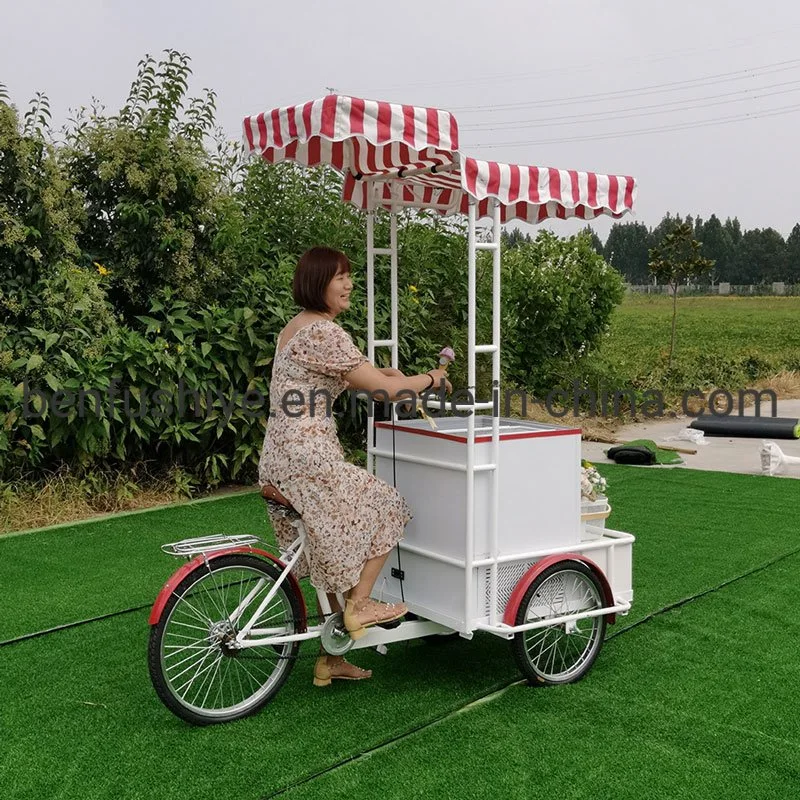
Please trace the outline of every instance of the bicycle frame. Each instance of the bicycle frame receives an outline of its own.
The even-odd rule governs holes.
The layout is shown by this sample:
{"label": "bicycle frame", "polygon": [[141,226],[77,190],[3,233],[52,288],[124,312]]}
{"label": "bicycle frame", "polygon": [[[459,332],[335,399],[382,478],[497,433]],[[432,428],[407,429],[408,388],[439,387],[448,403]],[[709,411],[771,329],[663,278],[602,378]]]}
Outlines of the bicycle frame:
{"label": "bicycle frame", "polygon": [[[266,551],[248,546],[224,547],[226,537],[200,537],[162,546],[164,551],[177,556],[195,555],[199,556],[176,573],[164,587],[151,612],[150,624],[157,623],[165,602],[178,582],[202,563],[208,564],[211,559],[233,553],[249,553],[268,557],[276,564],[282,567],[281,575],[247,620],[229,646],[233,649],[245,649],[286,644],[320,637],[323,625],[308,626],[300,633],[282,634],[286,627],[261,627],[256,624],[287,579],[292,583],[292,590],[302,596],[299,586],[291,572],[305,551],[305,531],[301,521],[297,521],[299,536],[278,559]],[[444,625],[426,620],[407,621],[393,629],[373,629],[352,646],[354,650],[430,635],[454,632]],[[236,628],[252,601],[264,587],[265,580],[261,579],[225,620]],[[333,612],[325,592],[317,590],[318,598],[324,617]],[[340,603],[344,606],[344,598],[339,594]],[[252,545],[256,537],[252,537],[247,545]],[[237,544],[237,537],[230,537]]]}

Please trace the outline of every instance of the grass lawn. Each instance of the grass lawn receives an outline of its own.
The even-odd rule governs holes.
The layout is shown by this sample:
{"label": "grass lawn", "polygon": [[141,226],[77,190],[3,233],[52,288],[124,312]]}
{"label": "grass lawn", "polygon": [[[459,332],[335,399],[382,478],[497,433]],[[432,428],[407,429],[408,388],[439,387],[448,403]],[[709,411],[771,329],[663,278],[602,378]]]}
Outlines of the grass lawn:
{"label": "grass lawn", "polygon": [[[420,642],[390,646],[388,655],[359,651],[354,661],[375,670],[373,681],[315,689],[311,684],[311,659],[301,659],[275,701],[251,720],[202,729],[185,726],[160,705],[149,682],[146,664],[147,608],[0,646],[3,704],[0,716],[0,784],[3,798],[217,798],[227,794],[254,800],[279,794],[288,797],[571,797],[744,797],[791,796],[800,778],[800,705],[795,688],[797,621],[792,614],[800,552],[791,512],[797,498],[796,481],[705,472],[604,467],[614,505],[610,525],[637,535],[634,556],[635,609],[614,627],[591,673],[577,685],[539,691],[520,685],[506,642],[487,635],[433,646]],[[4,587],[0,642],[59,625],[149,604],[177,562],[159,552],[160,543],[215,532],[268,534],[262,502],[256,494],[0,539],[0,586]],[[511,686],[485,703],[469,704]]]}
{"label": "grass lawn", "polygon": [[[779,372],[800,370],[800,297],[678,297],[676,352],[672,383],[684,389],[716,385],[734,391]],[[600,350],[599,357],[615,380],[642,388],[654,388],[651,382],[662,380],[670,340],[672,301],[668,296],[627,295],[624,301],[613,313],[610,333]]]}

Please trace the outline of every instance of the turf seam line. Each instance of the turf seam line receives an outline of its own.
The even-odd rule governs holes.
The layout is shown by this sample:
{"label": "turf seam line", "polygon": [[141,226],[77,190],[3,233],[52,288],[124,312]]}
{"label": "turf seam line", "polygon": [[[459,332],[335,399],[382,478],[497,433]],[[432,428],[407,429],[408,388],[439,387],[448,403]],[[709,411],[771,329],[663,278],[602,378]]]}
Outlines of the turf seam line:
{"label": "turf seam line", "polygon": [[65,630],[78,627],[99,621],[147,609],[152,607],[152,603],[147,604],[116,611],[86,619],[72,622],[27,634],[4,641],[0,641],[0,648]]}
{"label": "turf seam line", "polygon": [[[509,681],[470,701],[427,722],[419,724],[408,730],[378,744],[360,753],[351,756],[283,787],[272,793],[261,796],[258,800],[270,800],[298,787],[306,784],[348,765],[366,758],[377,752],[420,732],[485,702],[489,702],[515,685],[526,684],[526,678]],[[742,574],[729,579],[718,585],[658,609],[640,620],[625,627],[606,637],[605,641],[610,641],[644,623],[695,600],[719,590],[731,584],[762,571],[787,558],[800,553],[800,546]]]}
{"label": "turf seam line", "polygon": [[474,706],[489,702],[502,694],[514,685],[525,682],[525,680],[515,680],[496,685],[488,692],[480,695],[427,721],[421,723],[388,739],[384,740],[362,752],[357,753],[316,772],[284,786],[269,794],[260,796],[259,800],[269,800],[315,780],[346,765],[365,759],[384,749],[389,747],[418,732],[436,725],[469,710]]}
{"label": "turf seam line", "polygon": [[800,547],[778,556],[744,573],[728,579],[717,585],[690,596],[674,602],[652,612],[638,620],[618,630],[606,637],[606,641],[610,641],[620,635],[654,619],[658,616],[681,607],[695,600],[718,591],[736,582],[765,570],[783,560],[800,553]]}

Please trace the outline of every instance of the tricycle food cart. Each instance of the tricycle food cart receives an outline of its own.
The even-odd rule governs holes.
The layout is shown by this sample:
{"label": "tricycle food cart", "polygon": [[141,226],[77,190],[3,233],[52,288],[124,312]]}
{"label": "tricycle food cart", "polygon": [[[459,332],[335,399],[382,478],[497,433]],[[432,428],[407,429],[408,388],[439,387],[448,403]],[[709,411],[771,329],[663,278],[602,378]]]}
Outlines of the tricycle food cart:
{"label": "tricycle food cart", "polygon": [[[207,536],[164,545],[165,552],[189,559],[161,589],[150,615],[149,667],[155,690],[170,710],[188,722],[206,724],[241,718],[259,710],[277,693],[294,665],[302,641],[318,637],[327,653],[335,654],[417,638],[486,632],[509,640],[516,663],[532,685],[576,682],[591,668],[602,645],[607,623],[631,609],[633,535],[604,528],[608,508],[582,514],[580,483],[580,429],[500,416],[500,225],[514,219],[535,223],[549,218],[621,216],[632,209],[637,187],[633,178],[482,161],[460,153],[456,119],[447,111],[330,95],[322,99],[245,118],[244,127],[246,150],[273,164],[289,159],[305,166],[330,165],[343,174],[343,199],[366,211],[368,357],[374,362],[376,348],[390,348],[392,367],[398,367],[398,267],[397,214],[407,208],[466,215],[468,223],[467,402],[448,404],[452,415],[428,419],[367,420],[368,469],[395,485],[411,506],[415,516],[379,579],[385,599],[406,602],[411,613],[404,621],[372,629],[354,641],[322,592],[317,592],[324,617],[313,625],[292,569],[305,549],[303,520],[290,508],[274,504],[270,513],[289,515],[299,534],[287,552],[274,553],[256,536]],[[479,250],[492,252],[492,342],[476,344],[476,259]],[[389,258],[392,327],[387,338],[375,338],[375,260]],[[492,358],[492,396],[482,401],[476,397],[476,357],[484,353]],[[375,245],[375,214],[390,214],[389,246]],[[481,219],[490,219],[490,236],[478,236]],[[444,412],[445,397],[428,405]]]}

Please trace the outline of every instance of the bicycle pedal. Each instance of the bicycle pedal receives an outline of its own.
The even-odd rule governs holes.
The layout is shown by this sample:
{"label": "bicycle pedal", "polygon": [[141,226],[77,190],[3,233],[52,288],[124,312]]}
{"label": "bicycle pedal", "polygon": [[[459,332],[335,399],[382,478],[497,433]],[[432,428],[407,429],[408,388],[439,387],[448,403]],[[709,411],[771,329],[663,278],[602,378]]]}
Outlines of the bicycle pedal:
{"label": "bicycle pedal", "polygon": [[398,627],[403,622],[403,618],[400,618],[393,620],[382,623],[377,623],[376,626],[385,629],[393,629]]}

